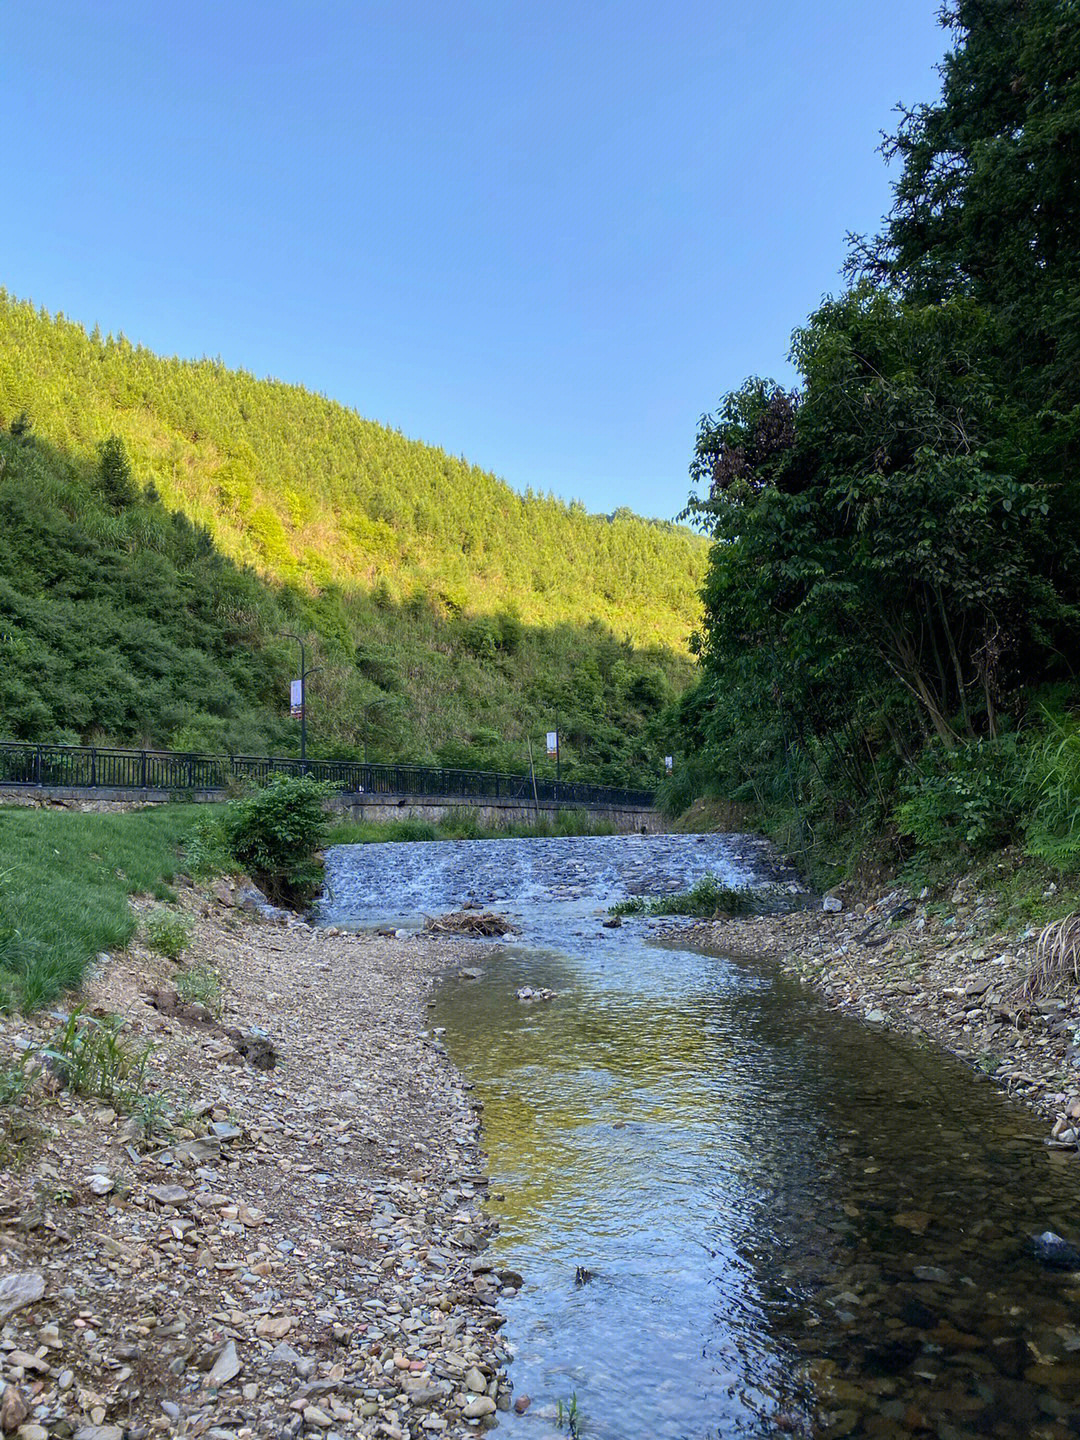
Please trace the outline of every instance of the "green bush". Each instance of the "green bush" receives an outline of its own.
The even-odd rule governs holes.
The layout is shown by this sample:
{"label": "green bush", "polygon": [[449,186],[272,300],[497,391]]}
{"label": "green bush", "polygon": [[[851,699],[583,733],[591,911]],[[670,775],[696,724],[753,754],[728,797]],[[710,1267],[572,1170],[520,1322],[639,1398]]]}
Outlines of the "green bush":
{"label": "green bush", "polygon": [[948,750],[940,749],[931,752],[926,768],[905,783],[894,817],[898,831],[913,842],[914,852],[908,863],[908,873],[924,877],[965,864],[1010,842],[1020,822],[1022,803],[1020,771],[1015,736],[1007,735],[995,741],[982,740]]}
{"label": "green bush", "polygon": [[152,949],[172,960],[178,960],[191,943],[191,923],[186,917],[164,909],[157,909],[149,913],[145,923],[147,940]]}
{"label": "green bush", "polygon": [[309,900],[319,889],[322,871],[316,855],[326,842],[329,823],[323,804],[335,787],[306,777],[276,776],[266,787],[247,797],[228,803],[223,816],[223,829],[233,859],[250,873],[274,902],[297,906]]}
{"label": "green bush", "polygon": [[228,873],[233,866],[233,857],[221,814],[208,813],[199,816],[184,843],[185,860],[189,872],[195,880],[206,880]]}

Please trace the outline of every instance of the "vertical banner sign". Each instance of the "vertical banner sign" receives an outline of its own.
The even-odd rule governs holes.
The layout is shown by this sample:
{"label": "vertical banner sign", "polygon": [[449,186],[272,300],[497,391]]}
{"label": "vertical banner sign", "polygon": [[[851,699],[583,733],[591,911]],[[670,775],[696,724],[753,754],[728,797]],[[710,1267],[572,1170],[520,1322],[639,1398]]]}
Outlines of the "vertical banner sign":
{"label": "vertical banner sign", "polygon": [[665,770],[667,774],[671,774],[673,770],[673,757],[667,754],[664,759]]}
{"label": "vertical banner sign", "polygon": [[296,719],[302,718],[302,680],[295,679],[290,682],[290,717]]}
{"label": "vertical banner sign", "polygon": [[546,738],[547,742],[546,746],[548,758],[555,758],[558,753],[558,735],[556,731],[548,731]]}

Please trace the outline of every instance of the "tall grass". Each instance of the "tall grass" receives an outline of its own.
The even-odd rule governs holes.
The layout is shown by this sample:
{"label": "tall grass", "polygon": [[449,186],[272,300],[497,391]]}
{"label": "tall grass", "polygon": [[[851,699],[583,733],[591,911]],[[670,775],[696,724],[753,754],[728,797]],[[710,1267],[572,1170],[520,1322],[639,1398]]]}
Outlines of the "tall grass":
{"label": "tall grass", "polygon": [[28,1011],[41,1007],[64,991],[78,985],[95,954],[125,946],[137,923],[127,899],[133,893],[151,892],[163,897],[179,865],[179,845],[202,807],[171,805],[122,814],[81,814],[0,806],[0,1004],[5,997]]}
{"label": "tall grass", "polygon": [[1027,803],[1026,839],[1028,852],[1055,869],[1068,872],[1080,869],[1080,722],[1076,718],[1047,715],[1047,728],[1031,741],[1026,748],[1022,781]]}

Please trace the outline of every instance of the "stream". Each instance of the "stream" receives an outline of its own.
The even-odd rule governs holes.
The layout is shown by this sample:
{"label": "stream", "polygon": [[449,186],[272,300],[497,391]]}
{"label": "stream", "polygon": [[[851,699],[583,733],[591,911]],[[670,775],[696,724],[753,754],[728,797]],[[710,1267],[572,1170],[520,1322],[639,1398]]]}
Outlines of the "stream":
{"label": "stream", "polygon": [[[660,922],[635,917],[614,931],[601,925],[613,900],[685,888],[709,872],[731,885],[790,882],[754,836],[646,836],[339,846],[328,852],[325,923],[417,927],[424,917],[477,901],[513,919],[513,942],[475,941],[479,980],[453,976],[439,990],[432,1025],[484,1103],[483,1136],[492,1175],[491,1211],[501,1223],[494,1259],[524,1274],[522,1291],[505,1305],[515,1394],[533,1400],[526,1415],[500,1414],[500,1431],[523,1440],[578,1433],[604,1440],[701,1440],[732,1436],[1020,1437],[1047,1440],[1080,1435],[1080,1275],[1043,1264],[1031,1241],[1047,1229],[1080,1244],[1080,1161],[1043,1145],[1045,1126],[964,1065],[937,1050],[833,1011],[767,960],[734,959],[659,936]],[[521,987],[554,989],[555,1000],[528,1003],[517,998]]]}

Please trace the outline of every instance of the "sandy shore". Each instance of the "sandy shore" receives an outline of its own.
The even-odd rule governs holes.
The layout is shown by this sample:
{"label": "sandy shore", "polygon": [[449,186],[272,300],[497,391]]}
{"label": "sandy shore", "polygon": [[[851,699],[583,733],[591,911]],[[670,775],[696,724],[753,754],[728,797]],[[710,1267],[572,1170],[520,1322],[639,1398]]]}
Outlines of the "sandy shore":
{"label": "sandy shore", "polygon": [[[499,1305],[521,1281],[509,1271],[494,1275],[481,1257],[491,1228],[481,1209],[485,1188],[477,1115],[461,1080],[424,1027],[433,982],[471,953],[467,943],[352,936],[259,920],[235,907],[229,888],[219,884],[213,897],[185,890],[181,902],[194,918],[194,939],[182,966],[213,966],[224,981],[221,1018],[177,1005],[171,983],[179,967],[137,946],[106,964],[85,988],[87,1012],[126,1015],[130,1042],[152,1045],[141,1101],[130,1116],[62,1087],[53,1073],[38,1073],[23,1101],[2,1107],[4,1169],[0,1183],[0,1430],[28,1439],[133,1440],[152,1434],[228,1437],[466,1435],[512,1403],[499,1340]],[[0,1065],[9,1065],[57,1031],[55,1016],[0,1021]]]}
{"label": "sandy shore", "polygon": [[1052,1123],[1048,1143],[1075,1151],[1080,1122],[1080,997],[1074,985],[1035,1001],[1023,993],[1035,959],[1036,934],[1000,931],[994,924],[995,903],[962,879],[945,899],[912,901],[903,890],[887,890],[867,898],[843,897],[844,908],[836,914],[814,909],[786,915],[727,919],[699,924],[692,931],[702,943],[736,954],[766,954],[821,994],[828,1004],[849,1010],[870,1023],[924,1036],[960,1057],[1044,1115]]}

